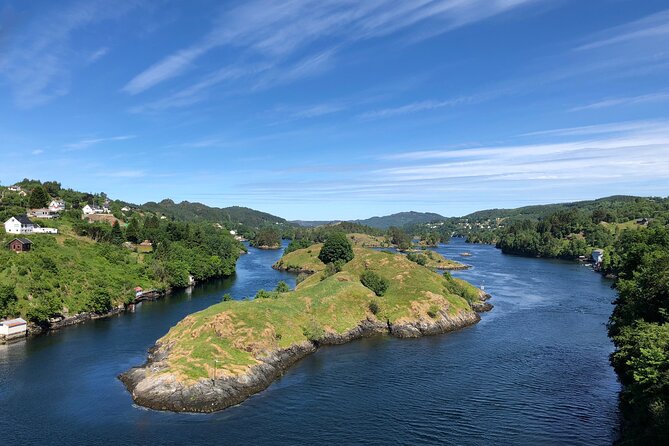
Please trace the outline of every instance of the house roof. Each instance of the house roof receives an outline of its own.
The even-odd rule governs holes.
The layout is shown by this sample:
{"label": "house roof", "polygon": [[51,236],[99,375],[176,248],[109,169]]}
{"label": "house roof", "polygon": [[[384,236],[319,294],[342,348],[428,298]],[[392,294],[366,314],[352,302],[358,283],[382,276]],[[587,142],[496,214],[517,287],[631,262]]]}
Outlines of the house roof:
{"label": "house roof", "polygon": [[13,319],[4,321],[0,321],[0,325],[4,325],[9,327],[13,327],[22,325],[26,325],[27,323],[24,319],[20,318],[15,318],[17,319]]}
{"label": "house roof", "polygon": [[33,225],[33,222],[29,219],[27,215],[22,215],[18,216],[14,216],[14,218],[18,220],[21,224],[28,225]]}
{"label": "house roof", "polygon": [[13,239],[6,244],[8,245],[15,241],[18,241],[25,245],[26,244],[30,244],[34,243],[30,240],[25,238],[15,238]]}

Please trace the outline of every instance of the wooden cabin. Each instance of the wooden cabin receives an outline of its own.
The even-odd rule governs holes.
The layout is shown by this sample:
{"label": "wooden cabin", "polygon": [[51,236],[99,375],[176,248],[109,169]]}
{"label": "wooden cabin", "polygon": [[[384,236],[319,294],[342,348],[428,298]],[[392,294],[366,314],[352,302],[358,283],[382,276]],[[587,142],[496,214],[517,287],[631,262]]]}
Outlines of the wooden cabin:
{"label": "wooden cabin", "polygon": [[9,249],[17,253],[31,251],[32,242],[28,239],[24,238],[16,238],[12,240],[7,244]]}

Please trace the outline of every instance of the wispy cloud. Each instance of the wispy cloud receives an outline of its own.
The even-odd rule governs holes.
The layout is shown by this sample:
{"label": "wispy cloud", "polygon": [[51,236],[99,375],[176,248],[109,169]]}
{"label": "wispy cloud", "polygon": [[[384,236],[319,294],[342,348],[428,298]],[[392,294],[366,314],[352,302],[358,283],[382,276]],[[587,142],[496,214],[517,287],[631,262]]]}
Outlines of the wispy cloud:
{"label": "wispy cloud", "polygon": [[70,72],[77,63],[71,46],[74,34],[92,24],[105,20],[118,18],[137,5],[135,1],[90,0],[76,2],[64,7],[55,7],[45,14],[28,23],[24,27],[12,26],[12,33],[8,38],[8,50],[0,54],[0,75],[4,76],[12,87],[16,103],[23,108],[29,108],[43,104],[56,97],[65,95],[69,92]]}
{"label": "wispy cloud", "polygon": [[548,180],[580,180],[584,184],[595,178],[623,178],[640,180],[644,178],[669,178],[669,122],[646,123],[636,124],[610,124],[573,129],[560,129],[534,133],[534,135],[569,137],[587,135],[613,129],[614,131],[594,139],[581,139],[557,142],[544,142],[536,144],[491,146],[457,150],[416,151],[382,157],[381,159],[403,162],[400,166],[378,169],[377,174],[388,175],[397,180],[430,180],[437,181],[458,178],[484,178],[489,181]]}
{"label": "wispy cloud", "polygon": [[570,111],[592,110],[625,105],[634,105],[657,102],[661,102],[669,100],[669,92],[665,91],[663,92],[659,92],[642,95],[612,98],[609,98],[572,108]]}
{"label": "wispy cloud", "polygon": [[93,63],[105,56],[109,51],[109,47],[101,47],[89,55],[87,59],[88,63]]}
{"label": "wispy cloud", "polygon": [[459,96],[454,98],[443,100],[435,100],[433,99],[414,102],[398,106],[369,111],[360,114],[358,117],[362,119],[375,119],[392,117],[400,115],[410,114],[419,112],[430,111],[456,106],[477,104],[511,92],[508,88],[491,90],[467,96]]}
{"label": "wispy cloud", "polygon": [[36,149],[31,151],[31,154],[36,156],[44,153],[44,150],[40,149]]}
{"label": "wispy cloud", "polygon": [[136,135],[121,135],[117,136],[102,138],[87,138],[73,143],[65,144],[64,146],[64,150],[69,151],[73,151],[86,149],[92,146],[104,143],[119,141],[123,141],[136,138]]}
{"label": "wispy cloud", "polygon": [[584,44],[576,48],[577,51],[592,50],[608,46],[643,41],[654,40],[658,38],[663,39],[665,43],[669,33],[669,9],[668,9],[629,23],[606,30],[592,37],[590,42]]}
{"label": "wispy cloud", "polygon": [[[398,2],[391,0],[373,0],[362,2],[322,0],[279,2],[258,0],[247,2],[231,10],[225,10],[207,33],[200,40],[165,57],[131,79],[122,90],[131,95],[136,95],[183,74],[194,67],[197,60],[213,50],[223,47],[233,48],[240,53],[239,60],[255,60],[275,68],[277,72],[267,74],[257,85],[264,87],[294,80],[326,70],[332,57],[344,47],[351,43],[394,34],[408,30],[415,36],[429,29],[434,34],[442,33],[531,3],[535,0],[511,0],[490,2],[485,0],[416,0],[409,2]],[[327,39],[336,43],[325,43]]]}

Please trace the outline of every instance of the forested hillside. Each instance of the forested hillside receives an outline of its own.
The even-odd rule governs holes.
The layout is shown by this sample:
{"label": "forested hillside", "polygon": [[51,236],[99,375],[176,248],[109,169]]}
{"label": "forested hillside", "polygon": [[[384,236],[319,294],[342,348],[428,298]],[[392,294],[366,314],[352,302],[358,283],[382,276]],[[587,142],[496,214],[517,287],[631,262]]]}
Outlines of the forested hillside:
{"label": "forested hillside", "polygon": [[179,222],[161,218],[156,214],[120,206],[121,202],[110,202],[113,213],[97,215],[103,219],[98,221],[83,220],[81,208],[87,204],[95,204],[108,201],[104,194],[88,194],[60,188],[60,184],[55,182],[41,183],[35,180],[26,180],[21,183],[21,192],[0,187],[0,216],[4,221],[13,215],[24,215],[35,195],[46,194],[47,199],[62,198],[66,207],[57,218],[45,220],[33,219],[34,223],[58,230],[58,234],[22,234],[17,236],[28,238],[33,243],[29,252],[16,253],[7,249],[7,243],[18,235],[0,232],[0,318],[20,315],[41,324],[55,317],[71,316],[83,312],[105,313],[113,307],[129,302],[135,297],[135,288],[163,290],[172,287],[185,287],[193,280],[197,281],[234,274],[237,258],[244,247],[231,236],[228,231],[206,222]]}
{"label": "forested hillside", "polygon": [[605,262],[605,268],[619,277],[615,285],[619,295],[609,325],[609,336],[613,339],[616,349],[610,359],[624,387],[621,396],[621,409],[623,416],[623,437],[622,444],[649,445],[669,444],[669,227],[669,215],[657,219],[646,228],[639,230],[625,230],[614,244],[610,255]]}
{"label": "forested hillside", "polygon": [[291,225],[285,219],[263,212],[244,207],[236,206],[222,208],[212,207],[199,203],[184,201],[176,203],[168,198],[159,202],[148,202],[140,206],[142,210],[158,213],[179,221],[202,221],[215,222],[228,225],[231,227],[240,224],[246,227],[256,229],[266,225]]}

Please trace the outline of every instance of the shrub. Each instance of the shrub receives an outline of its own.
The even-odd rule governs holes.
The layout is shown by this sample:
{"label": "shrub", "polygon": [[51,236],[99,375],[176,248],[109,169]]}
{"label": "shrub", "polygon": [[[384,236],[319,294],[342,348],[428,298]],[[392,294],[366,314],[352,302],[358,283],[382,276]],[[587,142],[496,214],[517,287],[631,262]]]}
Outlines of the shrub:
{"label": "shrub", "polygon": [[375,315],[380,311],[380,308],[378,302],[374,300],[373,300],[369,302],[368,307],[371,313]]}
{"label": "shrub", "polygon": [[325,331],[323,327],[316,320],[312,319],[306,326],[302,327],[303,333],[305,337],[309,340],[313,342],[319,342],[325,335]]}
{"label": "shrub", "polygon": [[339,232],[335,232],[326,239],[318,257],[325,264],[336,262],[340,259],[344,263],[351,261],[354,257],[352,246],[344,234]]}
{"label": "shrub", "polygon": [[255,296],[255,299],[266,299],[273,298],[277,297],[277,292],[267,291],[263,289],[260,289]]}
{"label": "shrub", "polygon": [[423,254],[410,253],[408,254],[407,255],[407,259],[418,264],[422,266],[426,266],[428,258]]}
{"label": "shrub", "polygon": [[0,285],[0,317],[10,316],[16,311],[15,307],[18,299],[15,293],[14,287],[10,285]]}
{"label": "shrub", "polygon": [[370,270],[366,270],[361,276],[360,280],[362,284],[374,292],[378,296],[383,296],[387,290],[389,284],[388,280],[383,278],[376,273]]}
{"label": "shrub", "polygon": [[440,309],[436,304],[432,304],[427,311],[427,313],[432,319],[436,318],[439,313]]}
{"label": "shrub", "polygon": [[283,293],[291,291],[291,289],[288,284],[284,281],[280,281],[277,285],[275,289],[275,291],[279,293]]}
{"label": "shrub", "polygon": [[229,293],[223,294],[222,301],[232,301],[233,299],[232,295]]}

